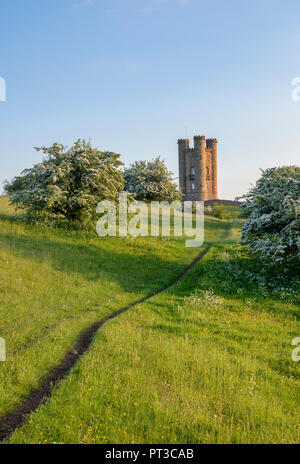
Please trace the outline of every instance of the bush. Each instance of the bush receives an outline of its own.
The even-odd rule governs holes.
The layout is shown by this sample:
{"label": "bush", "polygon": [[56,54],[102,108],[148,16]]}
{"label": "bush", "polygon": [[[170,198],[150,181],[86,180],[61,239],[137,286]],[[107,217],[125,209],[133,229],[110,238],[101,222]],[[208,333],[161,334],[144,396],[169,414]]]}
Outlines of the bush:
{"label": "bush", "polygon": [[124,189],[124,178],[120,168],[123,164],[120,160],[120,155],[108,151],[103,152],[92,147],[90,143],[79,140],[68,149],[62,145],[56,143],[49,147],[35,148],[47,155],[41,163],[35,165],[31,168],[23,171],[20,176],[16,177],[10,182],[6,182],[5,189],[10,198],[11,203],[25,210],[27,216],[52,215],[63,216],[69,220],[81,223],[95,216],[97,203],[104,199],[117,200],[118,193]]}
{"label": "bush", "polygon": [[242,243],[249,245],[249,251],[261,258],[265,259],[278,263],[299,263],[300,255],[300,231],[299,210],[300,204],[299,200],[300,196],[300,168],[296,166],[273,168],[262,171],[262,176],[257,182],[255,186],[250,189],[249,193],[242,197],[245,202],[242,207],[247,218],[242,231]]}
{"label": "bush", "polygon": [[219,205],[215,205],[209,206],[205,208],[205,214],[215,217],[219,219],[226,219],[230,217],[230,215],[226,209],[224,205],[220,204]]}
{"label": "bush", "polygon": [[124,177],[126,182],[125,187],[127,191],[135,195],[137,200],[160,201],[168,201],[170,202],[181,199],[181,194],[179,189],[173,178],[173,174],[168,170],[164,162],[158,157],[152,161],[136,161],[124,170]]}

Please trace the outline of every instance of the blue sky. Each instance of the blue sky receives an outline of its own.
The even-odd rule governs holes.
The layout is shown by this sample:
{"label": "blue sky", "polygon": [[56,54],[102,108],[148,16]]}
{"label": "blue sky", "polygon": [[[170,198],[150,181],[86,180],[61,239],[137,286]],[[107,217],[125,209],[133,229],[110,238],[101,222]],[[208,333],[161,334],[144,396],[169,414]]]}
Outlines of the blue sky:
{"label": "blue sky", "polygon": [[291,99],[292,79],[300,75],[300,0],[48,0],[2,0],[0,6],[0,76],[6,79],[8,101],[0,103],[0,151],[1,161],[0,182],[17,174],[41,159],[41,154],[34,151],[33,146],[48,145],[55,141],[68,145],[78,138],[90,138],[95,146],[121,153],[123,161],[127,164],[137,159],[150,159],[157,155],[162,156],[177,177],[177,138],[199,134],[219,138],[219,188],[221,197],[230,199],[245,192],[259,176],[259,168],[298,163],[300,148],[300,104]]}

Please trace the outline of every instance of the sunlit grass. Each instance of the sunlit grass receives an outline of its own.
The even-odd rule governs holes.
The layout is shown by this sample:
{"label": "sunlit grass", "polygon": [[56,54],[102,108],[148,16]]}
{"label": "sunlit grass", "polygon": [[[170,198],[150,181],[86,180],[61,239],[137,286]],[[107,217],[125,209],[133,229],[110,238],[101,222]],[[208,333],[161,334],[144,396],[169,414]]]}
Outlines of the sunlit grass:
{"label": "sunlit grass", "polygon": [[11,443],[41,443],[45,442],[82,443],[295,443],[299,441],[299,367],[291,359],[291,339],[297,335],[299,315],[296,299],[277,301],[271,295],[261,298],[254,290],[246,289],[244,295],[236,295],[240,284],[239,277],[222,273],[224,251],[234,259],[234,245],[228,245],[214,249],[194,271],[175,287],[143,304],[105,326],[98,334],[92,347],[73,370],[72,374],[56,388],[50,401],[40,409],[12,439]]}
{"label": "sunlit grass", "polygon": [[[49,369],[58,363],[73,345],[81,331],[102,317],[166,286],[196,257],[200,250],[184,248],[184,240],[141,238],[134,239],[104,238],[100,239],[97,235],[48,228],[24,224],[9,204],[7,198],[0,199],[0,303],[1,307],[0,336],[5,338],[7,346],[7,363],[0,363],[0,416],[12,410],[28,395],[31,390],[39,385]],[[217,230],[208,226],[207,240],[218,240],[224,232],[224,225]]]}
{"label": "sunlit grass", "polygon": [[[38,409],[12,437],[11,443],[299,443],[299,386],[299,365],[291,360],[291,340],[299,334],[299,289],[295,276],[288,279],[264,271],[259,263],[253,262],[236,242],[239,236],[239,220],[237,216],[234,222],[206,218],[206,243],[216,243],[202,262],[177,285],[108,323],[98,332],[90,349],[75,366],[68,377],[56,386],[49,401]],[[183,240],[165,239],[142,239],[132,240],[76,238],[70,233],[27,226],[3,219],[0,239],[1,297],[5,303],[1,323],[9,348],[9,362],[0,366],[2,412],[9,410],[38,385],[50,366],[60,360],[82,329],[103,315],[161,287],[178,275],[200,250],[185,249]]]}

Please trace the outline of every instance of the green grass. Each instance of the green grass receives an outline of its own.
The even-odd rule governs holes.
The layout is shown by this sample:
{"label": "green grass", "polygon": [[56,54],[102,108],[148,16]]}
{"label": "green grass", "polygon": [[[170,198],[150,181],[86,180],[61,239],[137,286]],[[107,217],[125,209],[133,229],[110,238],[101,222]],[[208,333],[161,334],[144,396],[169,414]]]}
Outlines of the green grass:
{"label": "green grass", "polygon": [[[7,198],[0,197],[0,303],[1,307],[0,336],[6,339],[7,347],[7,363],[0,363],[0,415],[10,412],[28,395],[31,390],[39,385],[49,369],[59,363],[65,354],[74,344],[79,334],[87,327],[104,316],[165,286],[182,272],[185,267],[195,258],[200,250],[184,248],[182,240],[141,238],[133,239],[100,238],[96,235],[28,225],[23,224],[13,209],[9,206]],[[216,233],[213,222],[207,235],[208,240],[218,239],[224,234],[225,226],[221,225]]]}
{"label": "green grass", "polygon": [[[299,334],[299,298],[297,294],[297,283],[263,271],[259,263],[254,263],[236,243],[241,225],[234,209],[234,222],[210,218],[206,220],[206,242],[217,243],[198,266],[173,288],[132,309],[104,326],[97,334],[91,347],[62,382],[55,387],[51,399],[39,408],[11,438],[11,443],[299,443],[299,364],[291,360],[291,340]],[[26,226],[11,217],[3,198],[0,243],[1,290],[0,295],[4,317],[1,321],[0,335],[7,339],[9,360],[0,366],[0,382],[1,414],[9,411],[25,397],[32,388],[40,384],[47,371],[61,359],[83,328],[104,315],[164,286],[183,270],[199,251],[185,248],[182,240],[168,239],[141,239],[131,240],[80,238],[71,233]]]}

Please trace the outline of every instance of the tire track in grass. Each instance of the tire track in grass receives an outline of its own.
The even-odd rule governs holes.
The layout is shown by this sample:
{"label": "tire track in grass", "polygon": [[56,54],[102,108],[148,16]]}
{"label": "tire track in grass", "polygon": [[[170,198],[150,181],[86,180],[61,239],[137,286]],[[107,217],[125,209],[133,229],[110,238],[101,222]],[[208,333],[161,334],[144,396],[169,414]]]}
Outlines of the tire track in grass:
{"label": "tire track in grass", "polygon": [[117,317],[134,307],[147,301],[153,297],[169,289],[175,285],[192,269],[199,263],[202,258],[206,255],[213,245],[213,244],[204,249],[199,255],[178,277],[165,287],[123,308],[100,320],[89,327],[80,335],[75,345],[65,356],[59,365],[52,368],[40,387],[32,391],[26,400],[19,405],[13,412],[6,415],[0,419],[0,443],[8,439],[19,427],[23,425],[27,417],[32,413],[51,396],[52,391],[56,384],[66,376],[79,358],[86,352],[92,343],[94,335],[105,323]]}

